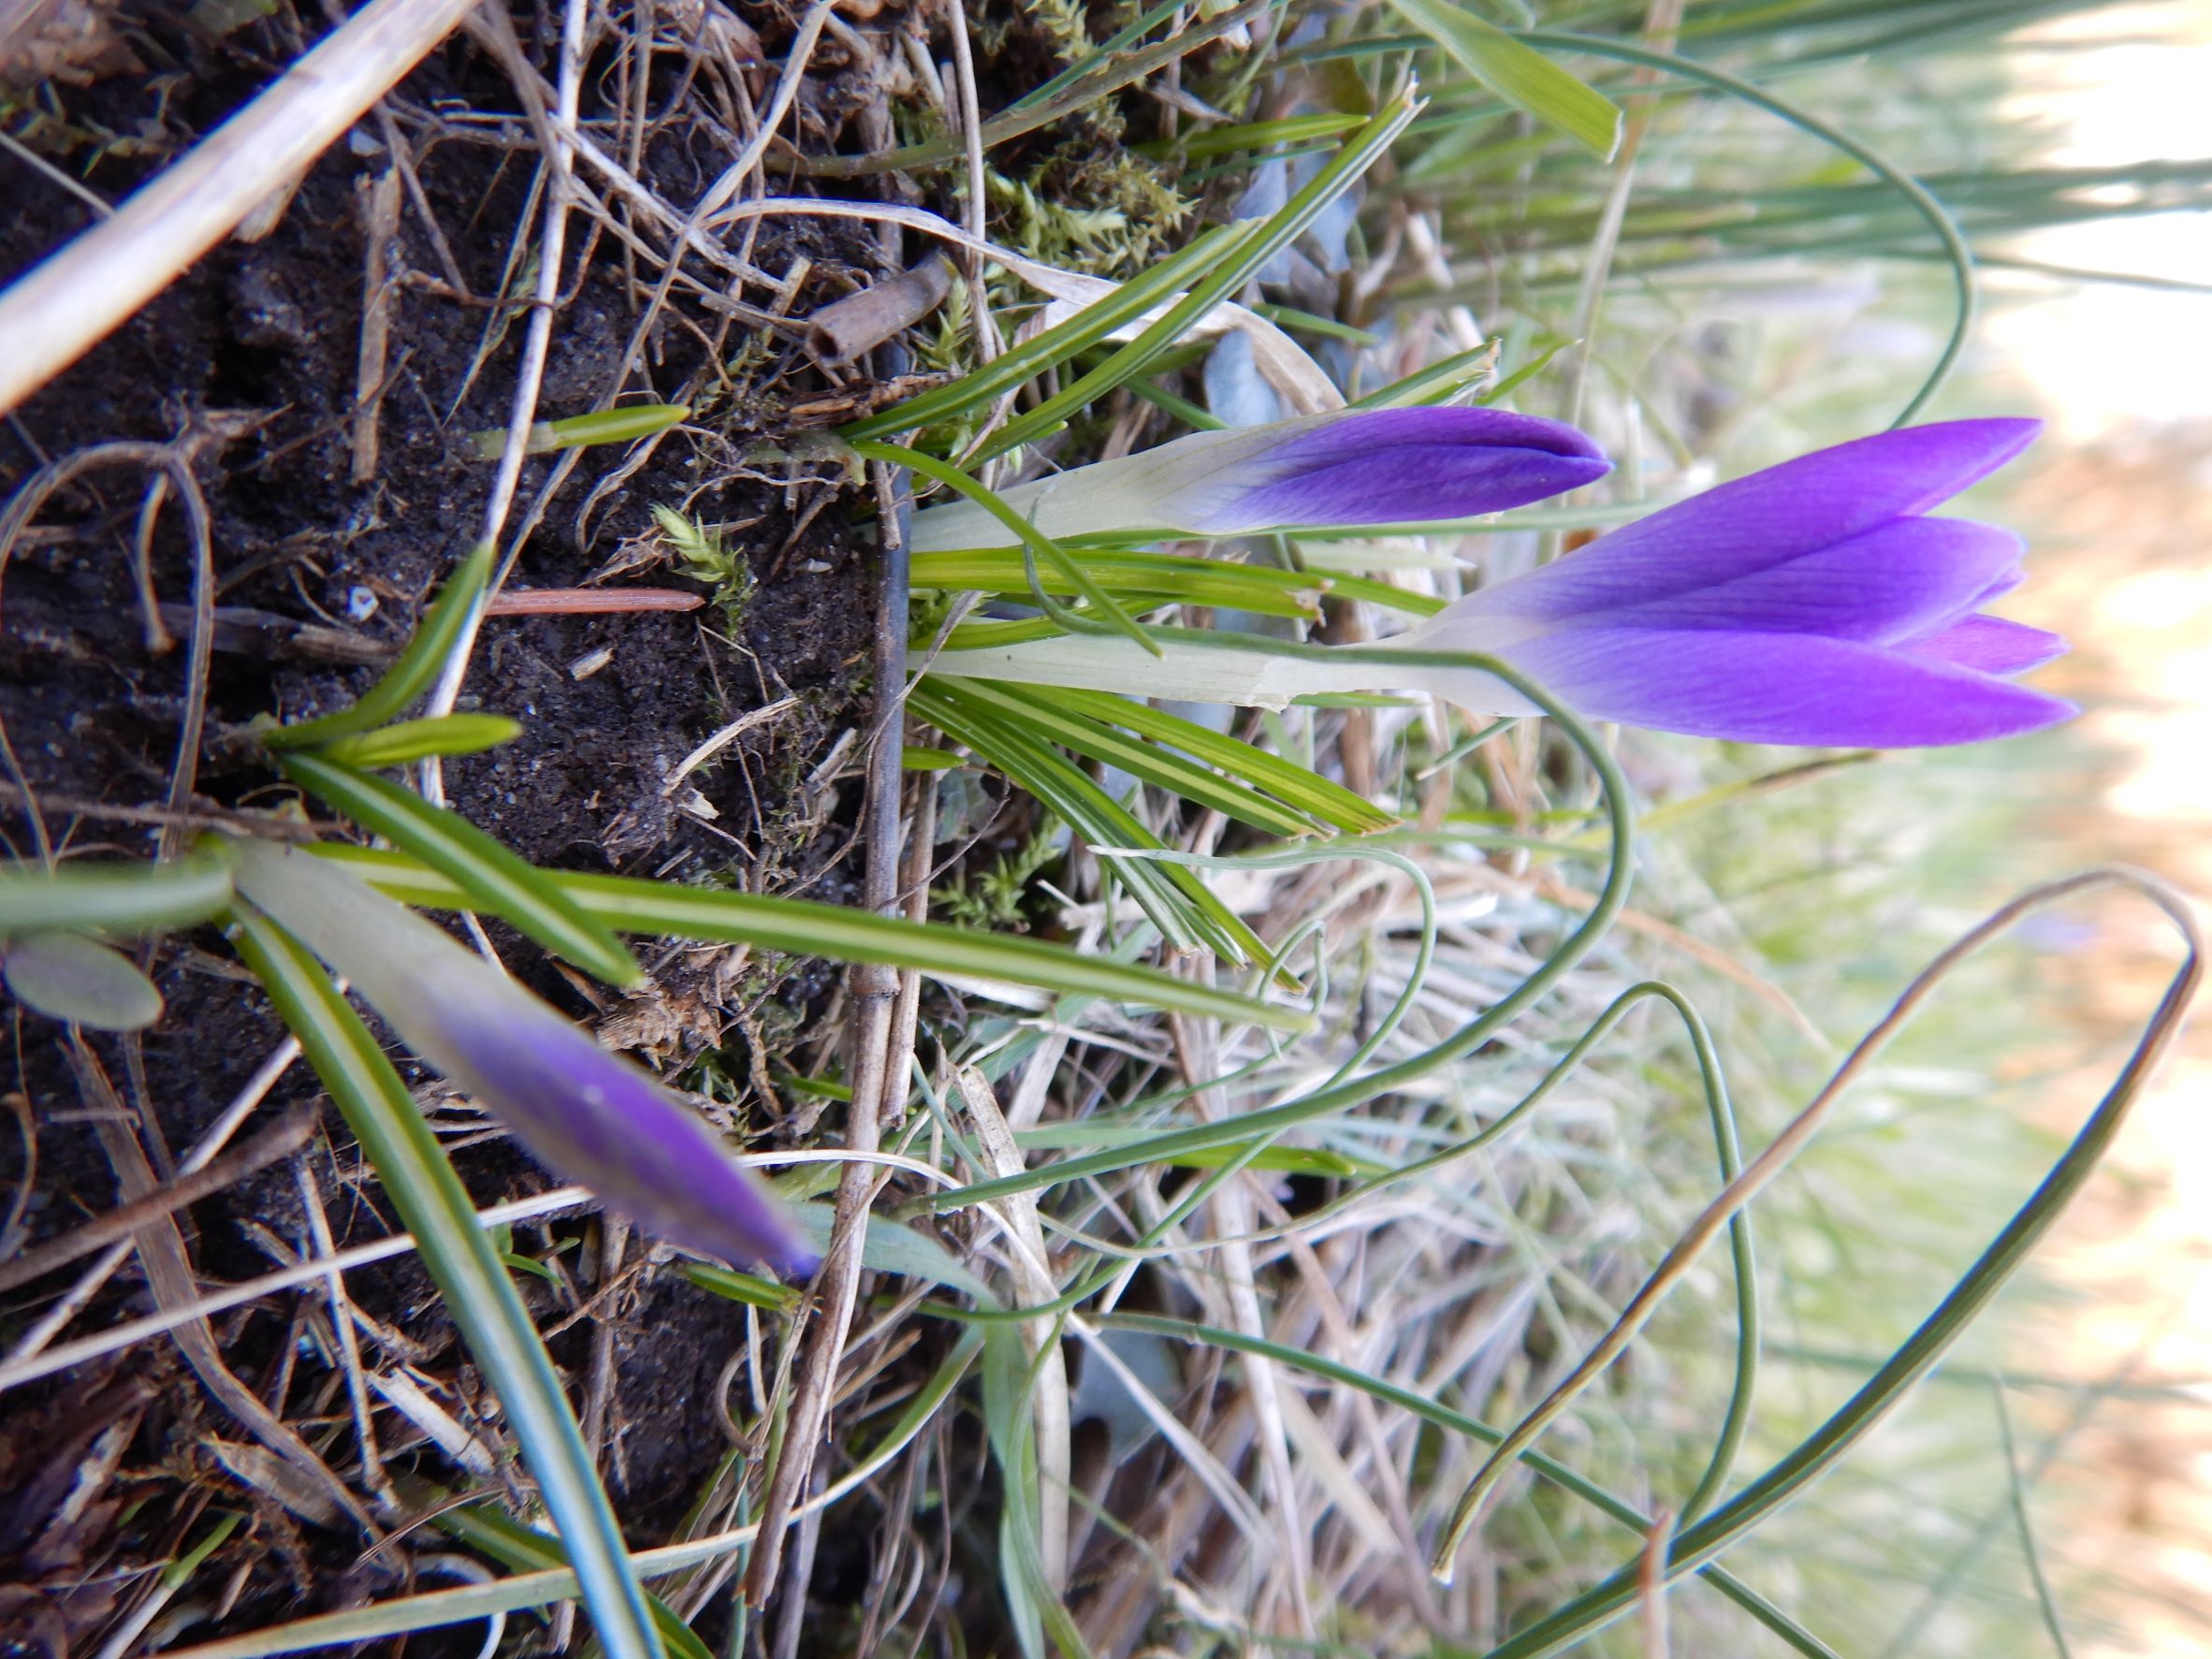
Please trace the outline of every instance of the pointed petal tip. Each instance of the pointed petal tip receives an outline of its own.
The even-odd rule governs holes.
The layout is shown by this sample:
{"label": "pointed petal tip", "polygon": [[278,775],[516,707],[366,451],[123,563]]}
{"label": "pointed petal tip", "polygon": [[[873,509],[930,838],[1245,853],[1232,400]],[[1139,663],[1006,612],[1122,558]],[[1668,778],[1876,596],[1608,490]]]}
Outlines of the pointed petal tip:
{"label": "pointed petal tip", "polygon": [[2073,704],[1972,666],[1907,649],[1812,635],[1606,626],[1555,631],[1516,648],[1511,656],[1546,688],[1587,716],[1697,737],[1799,746],[1895,749],[1953,746],[2022,735],[2064,721],[2079,712]]}
{"label": "pointed petal tip", "polygon": [[1997,617],[1972,615],[1901,643],[1899,648],[1957,666],[2001,677],[2012,677],[2053,661],[2070,651],[2070,644],[2058,634]]}

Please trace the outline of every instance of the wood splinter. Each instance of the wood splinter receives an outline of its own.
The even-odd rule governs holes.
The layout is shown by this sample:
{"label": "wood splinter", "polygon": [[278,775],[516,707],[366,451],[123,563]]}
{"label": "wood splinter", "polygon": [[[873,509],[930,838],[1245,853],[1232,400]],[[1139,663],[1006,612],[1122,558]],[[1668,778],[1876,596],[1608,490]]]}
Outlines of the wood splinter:
{"label": "wood splinter", "polygon": [[809,350],[821,362],[841,365],[876,347],[936,310],[950,291],[953,269],[942,255],[934,253],[898,275],[815,311],[808,321],[806,340]]}

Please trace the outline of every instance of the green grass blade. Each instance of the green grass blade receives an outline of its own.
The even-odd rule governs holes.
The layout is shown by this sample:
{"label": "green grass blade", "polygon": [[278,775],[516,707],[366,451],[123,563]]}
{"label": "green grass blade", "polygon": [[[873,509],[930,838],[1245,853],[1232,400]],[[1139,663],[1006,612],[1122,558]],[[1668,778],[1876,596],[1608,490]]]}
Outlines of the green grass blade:
{"label": "green grass blade", "polygon": [[1279,798],[1295,808],[1333,826],[1355,834],[1390,829],[1400,822],[1396,816],[1338,784],[1281,756],[1149,705],[1109,692],[1056,687],[1050,694],[1054,702],[1097,720],[1118,725],[1188,754]]}
{"label": "green grass blade", "polygon": [[363,770],[397,766],[433,755],[451,756],[476,753],[512,741],[522,734],[521,724],[509,717],[479,713],[461,713],[400,721],[375,730],[336,739],[321,747],[318,752],[326,759]]}
{"label": "green grass blade", "polygon": [[[314,1615],[240,1637],[168,1652],[178,1659],[251,1659],[365,1641],[467,1622],[571,1598],[578,1594],[578,1576],[570,1568],[532,1571],[492,1583],[424,1593],[337,1612]],[[881,1469],[931,1422],[972,1363],[982,1343],[981,1332],[966,1332],[880,1441],[863,1454],[838,1485],[851,1491]],[[632,1563],[640,1577],[649,1579],[674,1574],[725,1554],[749,1541],[749,1526],[734,1539],[726,1535],[640,1551]]]}
{"label": "green grass blade", "polygon": [[[1728,1550],[1835,1465],[1898,1407],[1989,1302],[2091,1177],[2147,1080],[2175,1039],[2204,976],[2200,937],[2184,900],[2133,872],[2096,871],[2052,884],[2008,907],[1945,953],[1945,962],[1957,959],[2033,908],[2092,886],[2121,883],[2144,893],[2166,911],[2190,948],[2128,1061],[2089,1118],[2033,1194],[1936,1308],[1870,1380],[1822,1425],[1728,1503],[1676,1535],[1667,1559],[1668,1577],[1695,1569]],[[1641,1563],[1635,1562],[1493,1651],[1489,1659],[1531,1659],[1559,1652],[1632,1610],[1640,1592]],[[1912,1006],[1910,991],[1877,1036],[1886,1033]]]}
{"label": "green grass blade", "polygon": [[0,937],[58,929],[135,934],[198,923],[218,915],[232,899],[230,868],[219,856],[199,855],[166,866],[71,861],[50,872],[36,863],[0,865]]}
{"label": "green grass blade", "polygon": [[1609,161],[1619,148],[1623,120],[1619,107],[1516,36],[1447,0],[1391,0],[1391,7],[1484,86],[1522,111],[1566,135],[1602,161]]}
{"label": "green grass blade", "polygon": [[[1201,985],[1191,981],[1039,939],[880,916],[840,906],[620,877],[543,872],[593,918],[624,932],[742,944],[792,954],[912,968],[939,978],[972,979],[1295,1031],[1310,1027],[1311,1018],[1304,1011]],[[456,881],[403,854],[326,842],[317,853],[340,860],[395,899],[430,909],[470,909],[474,901]]]}
{"label": "green grass blade", "polygon": [[[1208,43],[1257,21],[1262,13],[1283,4],[1285,0],[1246,0],[1221,9],[1191,16],[1186,26],[1165,39],[1133,51],[1094,54],[1067,78],[1055,78],[1050,94],[1042,87],[982,124],[982,141],[986,150],[1072,113],[1198,51]],[[964,153],[958,138],[944,138],[859,156],[802,151],[795,158],[799,171],[816,177],[851,178],[893,171],[912,171],[955,160]],[[1161,6],[1140,20],[1139,34],[1154,20],[1183,8]]]}
{"label": "green grass blade", "polygon": [[944,386],[935,388],[839,429],[848,441],[918,429],[960,416],[1017,388],[1037,374],[1069,360],[1209,272],[1259,229],[1255,224],[1213,227],[1151,269],[1031,341],[1016,345],[982,367]]}
{"label": "green grass blade", "polygon": [[997,495],[952,464],[919,451],[860,438],[851,443],[856,454],[887,465],[907,467],[949,488],[982,508],[1003,525],[1041,561],[1051,566],[1104,617],[1112,627],[1157,657],[1159,650],[1122,605],[1059,546],[1038,530]]}
{"label": "green grass blade", "polygon": [[1143,371],[1165,353],[1184,342],[1190,329],[1216,305],[1254,276],[1273,255],[1295,241],[1321,212],[1377,162],[1415,115],[1417,106],[1403,95],[1384,107],[1281,209],[1242,240],[1228,258],[1132,341],[1057,393],[1006,425],[977,448],[977,459],[997,456],[1055,429],[1073,413]]}
{"label": "green grass blade", "polygon": [[547,877],[483,831],[399,785],[313,755],[297,753],[282,760],[285,776],[351,820],[384,837],[455,880],[482,908],[496,912],[540,943],[610,983],[628,986],[642,978],[642,969],[609,928],[589,916]]}
{"label": "green grass blade", "polygon": [[[560,449],[631,442],[663,431],[689,418],[692,411],[686,405],[633,404],[564,418],[535,423],[527,434],[525,453],[534,455]],[[502,427],[473,434],[478,459],[497,460],[506,444],[508,430]]]}
{"label": "green grass blade", "polygon": [[[1096,847],[1164,850],[1162,842],[1085,775],[1062,758],[1041,735],[979,704],[969,691],[974,682],[924,678],[910,694],[910,706],[1029,791]],[[1266,960],[1270,953],[1246,924],[1224,905],[1201,878],[1185,868],[1130,860],[1116,869],[1155,925],[1181,949],[1200,945],[1238,965]]]}
{"label": "green grass blade", "polygon": [[[1159,845],[1130,814],[1105,795],[1097,784],[1043,742],[1033,741],[982,714],[959,695],[963,682],[925,677],[910,691],[909,707],[1027,792],[1094,845]],[[1129,893],[1171,949],[1187,950],[1213,943],[1205,920],[1181,891],[1161,880],[1152,867],[1142,866],[1128,873]]]}
{"label": "green grass blade", "polygon": [[921,1201],[937,1210],[1030,1191],[1147,1161],[1155,1162],[1302,1125],[1393,1092],[1463,1059],[1550,992],[1605,935],[1624,905],[1633,879],[1634,821],[1627,786],[1614,757],[1579,716],[1510,664],[1478,653],[1417,650],[1403,648],[1306,645],[1199,630],[1161,629],[1161,638],[1264,655],[1379,663],[1477,669],[1501,679],[1542,708],[1580,753],[1600,782],[1610,839],[1605,881],[1580,923],[1510,991],[1456,1032],[1419,1054],[1363,1075],[1327,1084],[1308,1095],[1231,1119],[1196,1126],[1154,1138],[1139,1158],[1125,1149],[1084,1155]]}
{"label": "green grass blade", "polygon": [[[435,1526],[479,1553],[489,1557],[515,1572],[531,1572],[565,1568],[571,1564],[560,1540],[525,1526],[488,1505],[471,1505],[436,1510],[432,1518]],[[648,1592],[645,1597],[654,1626],[672,1659],[714,1659],[711,1652],[695,1633],[661,1599]],[[451,1495],[433,1490],[425,1495],[434,1504]]]}
{"label": "green grass blade", "polygon": [[961,691],[977,704],[1034,726],[1055,742],[1085,756],[1117,767],[1189,800],[1218,809],[1233,819],[1277,835],[1296,837],[1313,834],[1317,826],[1309,818],[1277,804],[1239,780],[1224,777],[1177,754],[1130,737],[1088,714],[1055,707],[1057,691],[1045,695],[984,680],[960,680]]}
{"label": "green grass blade", "polygon": [[310,747],[384,725],[401,714],[430,686],[458,639],[464,623],[490,576],[495,549],[488,543],[478,543],[463,559],[398,659],[364,697],[349,707],[305,722],[280,727],[265,735],[264,743],[277,750]]}
{"label": "green grass blade", "polygon": [[237,909],[237,947],[265,988],[361,1145],[493,1390],[570,1553],[577,1582],[605,1649],[618,1659],[659,1659],[661,1650],[621,1532],[542,1340],[444,1152],[373,1037],[306,950],[257,911]]}
{"label": "green grass blade", "polygon": [[1941,244],[1953,273],[1957,305],[1952,328],[1939,358],[1892,426],[1900,428],[1913,420],[1941,388],[1963,349],[1977,309],[1973,255],[1949,213],[1919,182],[1876,152],[1830,124],[1751,82],[1700,62],[1608,38],[1558,31],[1521,31],[1520,37],[1530,44],[1581,51],[1673,74],[1718,88],[1770,112],[1850,155],[1902,195],[1928,224]]}

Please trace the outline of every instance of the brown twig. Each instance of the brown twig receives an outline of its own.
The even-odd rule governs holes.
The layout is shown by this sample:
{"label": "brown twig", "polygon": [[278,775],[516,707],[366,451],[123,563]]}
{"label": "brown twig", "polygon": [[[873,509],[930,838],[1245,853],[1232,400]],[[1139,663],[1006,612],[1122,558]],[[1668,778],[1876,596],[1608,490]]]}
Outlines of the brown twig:
{"label": "brown twig", "polygon": [[359,485],[374,479],[379,466],[382,393],[386,379],[396,284],[391,281],[390,255],[399,226],[401,180],[396,159],[379,177],[359,183],[365,243],[362,317],[357,353],[354,421],[351,438],[351,480]]}
{"label": "brown twig", "polygon": [[[273,1455],[305,1480],[314,1493],[373,1536],[376,1527],[357,1499],[295,1431],[276,1418],[226,1367],[205,1317],[182,1320],[169,1332],[208,1391]],[[127,1111],[95,1055],[74,1031],[63,1049],[82,1091],[95,1109],[95,1127],[129,1202],[145,1198],[154,1190],[154,1178]],[[198,1288],[183,1242],[168,1208],[139,1227],[133,1239],[156,1304],[167,1310],[192,1302]]]}
{"label": "brown twig", "polygon": [[[818,1312],[799,1364],[780,1454],[769,1477],[758,1538],[744,1587],[748,1602],[761,1607],[778,1585],[784,1538],[825,1428],[859,1283],[862,1238],[880,1171],[865,1162],[847,1163],[840,1180],[831,1240],[817,1282]],[[905,691],[908,623],[908,570],[902,514],[904,484],[880,464],[873,467],[882,559],[873,669],[877,710],[863,820],[866,841],[865,903],[879,914],[893,913],[899,897],[902,705]],[[878,965],[857,965],[847,977],[852,1004],[848,1150],[876,1152],[887,1099],[904,1094],[904,1067],[897,1077],[889,1075],[899,985],[896,970]],[[790,1614],[804,1608],[803,1585]]]}
{"label": "brown twig", "polygon": [[507,589],[490,597],[485,607],[485,617],[655,613],[684,613],[701,608],[707,601],[699,593],[676,589],[641,588],[626,589]]}
{"label": "brown twig", "polygon": [[89,1220],[69,1233],[0,1265],[0,1293],[10,1292],[138,1230],[153,1220],[201,1201],[302,1148],[315,1130],[313,1111],[302,1108],[292,1112],[248,1142],[141,1197]]}

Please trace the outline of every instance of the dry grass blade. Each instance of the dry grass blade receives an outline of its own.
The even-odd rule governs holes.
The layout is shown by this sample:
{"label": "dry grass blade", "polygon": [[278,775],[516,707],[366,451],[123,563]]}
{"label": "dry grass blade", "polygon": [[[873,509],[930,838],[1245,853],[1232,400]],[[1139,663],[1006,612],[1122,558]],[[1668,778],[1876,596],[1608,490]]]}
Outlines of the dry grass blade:
{"label": "dry grass blade", "polygon": [[475,0],[372,0],[251,104],[92,229],[0,294],[0,413],[11,410],[125,319],[251,213],[270,193],[307,167],[458,23]]}
{"label": "dry grass blade", "polygon": [[0,1264],[0,1293],[14,1290],[109,1244],[155,1219],[190,1205],[296,1152],[309,1142],[316,1128],[313,1112],[294,1111],[239,1149],[220,1155],[196,1171],[186,1171],[150,1193],[80,1225],[62,1237]]}
{"label": "dry grass blade", "polygon": [[2154,878],[2128,870],[2092,870],[2040,885],[2011,901],[1957,940],[1914,980],[1881,1021],[1862,1038],[1822,1089],[1688,1226],[1609,1329],[1573,1371],[1492,1450],[1458,1502],[1432,1563],[1433,1573],[1448,1582],[1458,1546],[1478,1521],[1502,1477],[1550,1424],[1623,1352],[1733,1215],[1771,1182],[1818,1132],[1843,1094],[1951,973],[2030,912],[2086,890],[2111,885],[2134,886],[2159,903],[2182,932],[2190,955],[2130,1071],[2146,1075],[2174,1040],[2202,978],[2202,939],[2188,902]]}
{"label": "dry grass blade", "polygon": [[[313,1513],[346,1517],[373,1537],[376,1529],[361,1503],[293,1429],[276,1417],[227,1367],[205,1318],[185,1317],[172,1327],[173,1338],[210,1393],[255,1437],[266,1453],[285,1466],[288,1491],[311,1494],[305,1501]],[[80,1037],[65,1049],[78,1080],[97,1114],[95,1122],[125,1194],[133,1201],[153,1192],[154,1175],[131,1125],[132,1118],[97,1058]],[[135,1242],[155,1301],[165,1313],[174,1315],[194,1301],[196,1281],[172,1214],[165,1210],[140,1226]]]}

